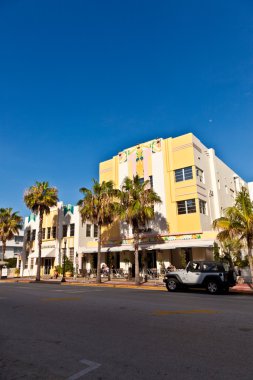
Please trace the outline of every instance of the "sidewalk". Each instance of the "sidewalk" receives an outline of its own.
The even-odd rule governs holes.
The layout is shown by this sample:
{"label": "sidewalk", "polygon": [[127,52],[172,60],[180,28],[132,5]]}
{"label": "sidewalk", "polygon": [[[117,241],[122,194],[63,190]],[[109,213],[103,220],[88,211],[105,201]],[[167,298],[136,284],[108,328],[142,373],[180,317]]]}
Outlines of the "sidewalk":
{"label": "sidewalk", "polygon": [[[123,280],[117,279],[113,279],[109,281],[103,278],[101,284],[97,284],[95,279],[76,278],[78,279],[70,278],[66,278],[66,282],[61,283],[61,278],[58,279],[41,279],[41,284],[53,284],[67,286],[89,286],[102,287],[125,288],[129,288],[143,290],[150,290],[167,291],[164,284],[161,280],[149,280],[148,282],[144,282],[137,286],[134,281]],[[253,284],[243,283],[245,284],[238,284],[232,288],[230,288],[230,293],[246,294],[253,295]],[[0,280],[0,284],[3,283],[13,283],[17,282],[26,283],[34,283],[36,278],[32,278],[12,278]]]}

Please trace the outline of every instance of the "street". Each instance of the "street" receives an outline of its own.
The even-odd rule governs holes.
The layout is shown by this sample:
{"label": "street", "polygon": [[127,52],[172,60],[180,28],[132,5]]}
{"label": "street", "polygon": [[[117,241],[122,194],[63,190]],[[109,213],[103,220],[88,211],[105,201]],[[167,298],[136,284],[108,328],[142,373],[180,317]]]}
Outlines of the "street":
{"label": "street", "polygon": [[251,380],[253,371],[252,351],[253,347],[253,296],[232,294],[212,296],[202,292],[187,292],[171,293],[159,291],[73,286],[49,285],[44,284],[0,283],[0,380],[25,379],[141,379],[230,379]]}

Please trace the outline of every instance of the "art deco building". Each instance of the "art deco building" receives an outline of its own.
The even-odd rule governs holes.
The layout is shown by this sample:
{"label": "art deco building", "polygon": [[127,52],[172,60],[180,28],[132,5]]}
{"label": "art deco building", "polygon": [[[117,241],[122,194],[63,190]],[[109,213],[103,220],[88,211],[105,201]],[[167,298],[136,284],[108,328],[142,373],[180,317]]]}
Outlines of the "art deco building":
{"label": "art deco building", "polygon": [[[214,149],[208,148],[196,137],[191,133],[174,138],[160,138],[125,149],[99,165],[100,181],[112,180],[118,189],[120,188],[126,176],[131,178],[138,173],[141,181],[148,180],[151,186],[161,198],[163,204],[155,206],[155,220],[142,228],[140,247],[140,265],[151,268],[167,265],[170,262],[180,269],[189,259],[213,259],[213,247],[216,237],[216,233],[212,228],[212,221],[221,216],[225,208],[234,204],[236,193],[243,186],[247,186],[244,180],[216,156]],[[134,263],[133,254],[133,237],[131,228],[122,222],[113,226],[108,230],[104,232],[103,251],[102,261],[106,261],[106,256],[110,253],[113,258],[114,266],[123,268]],[[93,241],[83,252],[89,262],[89,254],[96,252],[96,245]]]}

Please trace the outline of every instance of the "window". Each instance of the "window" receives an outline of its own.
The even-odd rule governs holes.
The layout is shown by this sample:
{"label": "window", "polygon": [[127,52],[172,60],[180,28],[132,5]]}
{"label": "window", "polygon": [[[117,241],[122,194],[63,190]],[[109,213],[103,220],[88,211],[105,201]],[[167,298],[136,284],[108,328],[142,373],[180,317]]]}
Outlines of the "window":
{"label": "window", "polygon": [[46,230],[44,227],[42,230],[42,239],[45,239]]}
{"label": "window", "polygon": [[192,167],[191,166],[175,170],[175,178],[176,182],[180,182],[186,180],[192,179],[193,177],[192,171]]}
{"label": "window", "polygon": [[56,236],[56,226],[53,226],[52,229],[52,236],[55,240]]}
{"label": "window", "polygon": [[48,227],[47,230],[47,239],[50,239],[51,235],[51,227]]}
{"label": "window", "polygon": [[17,242],[17,244],[23,241],[23,237],[21,236],[15,236],[14,238],[16,244]]}
{"label": "window", "polygon": [[31,258],[30,265],[30,269],[31,271],[34,267],[34,258]]}
{"label": "window", "polygon": [[64,261],[64,256],[66,259],[67,255],[67,248],[65,249],[66,248],[62,248],[61,250],[62,262],[63,265]]}
{"label": "window", "polygon": [[88,224],[86,226],[86,237],[91,237],[91,226],[92,225]]}
{"label": "window", "polygon": [[36,229],[32,230],[32,241],[35,241],[36,235],[36,230],[34,230]]}
{"label": "window", "polygon": [[31,240],[31,230],[29,230],[31,229],[27,230],[26,240],[29,241]]}
{"label": "window", "polygon": [[191,272],[197,272],[201,270],[201,267],[199,262],[190,262],[187,266],[187,270]]}
{"label": "window", "polygon": [[19,254],[21,254],[23,250],[22,247],[14,247],[14,253]]}
{"label": "window", "polygon": [[74,262],[74,248],[70,248],[69,251],[69,258],[72,263]]}
{"label": "window", "polygon": [[67,237],[67,225],[63,225],[63,231],[62,229],[63,237]]}
{"label": "window", "polygon": [[70,236],[74,236],[75,232],[75,224],[73,223],[74,224],[70,224]]}
{"label": "window", "polygon": [[177,202],[178,212],[178,214],[185,214],[194,213],[196,212],[196,208],[195,199],[191,199],[189,200],[181,201]]}
{"label": "window", "polygon": [[203,170],[199,169],[201,168],[196,167],[196,175],[199,179],[200,182],[204,183],[204,174]]}
{"label": "window", "polygon": [[98,237],[98,225],[94,225],[94,238]]}
{"label": "window", "polygon": [[208,272],[224,272],[224,269],[221,263],[221,265],[216,264],[218,263],[212,262],[205,262],[207,263],[203,263],[203,271]]}
{"label": "window", "polygon": [[[153,176],[148,176],[150,177],[146,180],[149,180],[150,186],[150,188],[148,185],[148,189],[149,188],[153,189]],[[139,178],[139,183],[142,184],[144,183],[144,178]]]}
{"label": "window", "polygon": [[206,214],[206,202],[202,200],[199,200],[199,209],[201,214]]}

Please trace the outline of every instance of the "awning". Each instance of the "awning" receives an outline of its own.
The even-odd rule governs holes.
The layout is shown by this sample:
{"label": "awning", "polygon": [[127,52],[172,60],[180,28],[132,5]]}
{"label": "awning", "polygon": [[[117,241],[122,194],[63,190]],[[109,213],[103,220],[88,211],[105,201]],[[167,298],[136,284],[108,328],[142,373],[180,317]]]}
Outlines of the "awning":
{"label": "awning", "polygon": [[174,241],[173,243],[176,249],[177,248],[182,248],[199,247],[204,247],[208,248],[209,247],[213,247],[215,240],[211,240],[193,239],[192,240],[178,241]]}
{"label": "awning", "polygon": [[[173,241],[157,244],[140,244],[139,247],[140,252],[142,249],[151,250],[167,250],[179,248],[202,247],[212,247],[214,243],[214,240],[188,239],[190,240],[171,240]],[[102,253],[118,252],[127,251],[134,251],[133,245],[119,245],[121,246],[103,247],[101,250]],[[93,247],[95,248],[84,248],[80,250],[80,253],[86,254],[89,253],[97,253],[97,247]]]}
{"label": "awning", "polygon": [[[42,247],[41,254],[41,258],[52,258],[56,257],[56,252],[55,248],[51,249],[53,248],[47,248],[43,249]],[[31,254],[30,253],[29,258],[38,258],[38,252],[35,252]]]}
{"label": "awning", "polygon": [[139,249],[154,250],[173,250],[177,248],[203,247],[209,247],[213,246],[214,242],[213,240],[204,240],[191,239],[187,240],[174,240],[169,242],[157,244],[142,244]]}
{"label": "awning", "polygon": [[[105,247],[101,248],[101,252],[104,253],[116,252],[127,251],[134,251],[133,246],[115,246],[113,247]],[[98,249],[95,247],[93,248],[84,248],[79,250],[79,254],[97,253]]]}

